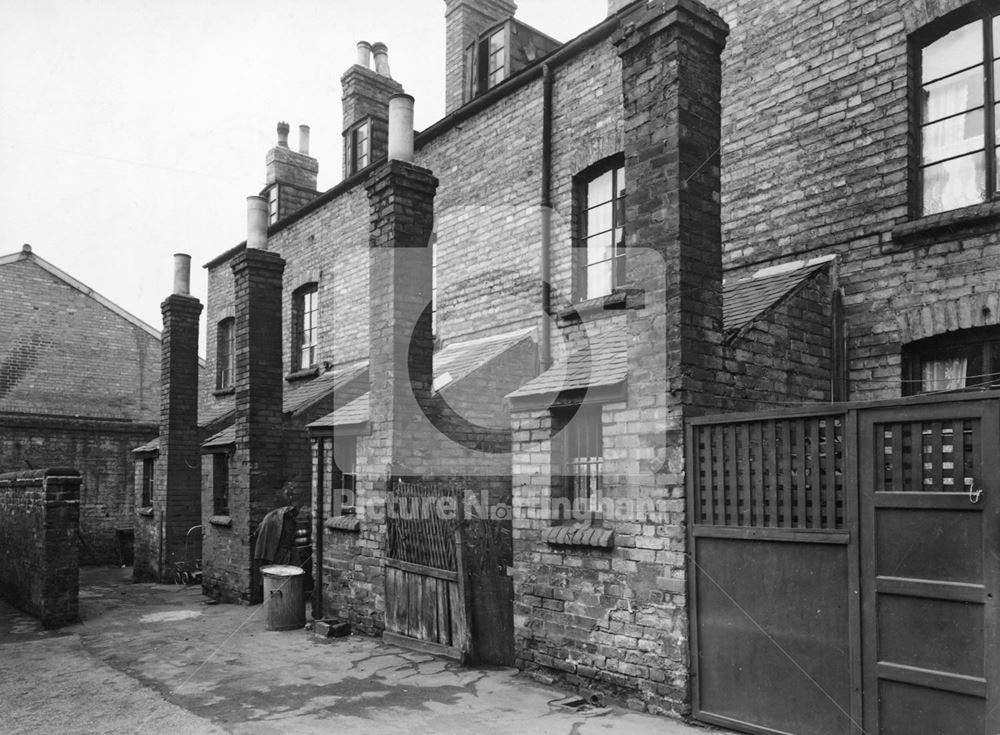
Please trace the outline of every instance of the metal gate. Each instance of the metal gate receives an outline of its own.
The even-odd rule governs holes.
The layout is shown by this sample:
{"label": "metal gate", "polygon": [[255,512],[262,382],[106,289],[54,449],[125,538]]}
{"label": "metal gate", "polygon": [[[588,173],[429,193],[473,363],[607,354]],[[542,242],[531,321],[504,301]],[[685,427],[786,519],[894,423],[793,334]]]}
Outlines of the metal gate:
{"label": "metal gate", "polygon": [[999,731],[998,595],[1000,591],[1000,443],[996,398],[911,401],[693,419],[687,428],[693,710],[698,719],[752,733],[807,735],[823,733],[994,734]]}

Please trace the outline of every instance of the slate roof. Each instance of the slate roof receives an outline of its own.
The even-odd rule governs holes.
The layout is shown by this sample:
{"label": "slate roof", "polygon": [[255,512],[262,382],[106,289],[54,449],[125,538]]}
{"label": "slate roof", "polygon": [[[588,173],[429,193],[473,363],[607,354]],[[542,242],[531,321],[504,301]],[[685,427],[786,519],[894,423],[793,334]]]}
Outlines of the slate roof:
{"label": "slate roof", "polygon": [[337,367],[310,380],[297,381],[286,386],[283,397],[283,412],[294,414],[306,409],[322,398],[328,395],[336,389],[367,373],[369,363],[365,362],[359,365]]}
{"label": "slate roof", "polygon": [[[762,276],[758,275],[737,281],[724,283],[723,292],[724,330],[730,332],[741,329],[752,322],[779,302],[788,294],[829,262],[825,260],[821,262],[811,262],[792,269],[782,270]],[[763,272],[767,274],[771,269]]]}
{"label": "slate roof", "polygon": [[158,437],[132,450],[134,454],[151,452],[159,450],[159,439]]}
{"label": "slate roof", "polygon": [[362,424],[370,420],[370,393],[366,393],[342,407],[307,425],[309,429],[331,428],[339,426],[350,426]]}
{"label": "slate roof", "polygon": [[235,426],[230,425],[221,431],[208,439],[201,445],[202,449],[230,446],[235,443]]}
{"label": "slate roof", "polygon": [[570,354],[564,362],[554,366],[520,388],[508,394],[508,398],[520,398],[574,390],[621,384],[627,376],[627,347],[624,334],[616,331],[593,336],[582,347]]}
{"label": "slate roof", "polygon": [[[530,339],[533,329],[529,328],[511,332],[448,345],[434,356],[434,384],[443,383],[438,390],[443,390],[480,368],[526,339]],[[370,392],[365,394],[331,413],[309,424],[308,428],[315,429],[362,424],[370,420]]]}

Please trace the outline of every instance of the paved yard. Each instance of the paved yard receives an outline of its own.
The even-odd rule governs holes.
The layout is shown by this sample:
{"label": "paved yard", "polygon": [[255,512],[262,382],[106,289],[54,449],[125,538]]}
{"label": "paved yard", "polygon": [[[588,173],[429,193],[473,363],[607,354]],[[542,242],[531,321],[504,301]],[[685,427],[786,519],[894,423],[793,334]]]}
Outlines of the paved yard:
{"label": "paved yard", "polygon": [[33,620],[0,601],[0,700],[3,704],[1,731],[23,733],[233,733],[252,735],[276,733],[436,733],[597,735],[605,732],[633,735],[704,735],[709,731],[666,719],[619,710],[593,718],[554,709],[548,703],[567,694],[506,669],[463,668],[432,656],[406,651],[369,638],[353,636],[321,643],[305,630],[278,632],[265,630],[261,608],[209,604],[197,588],[131,583],[131,569],[89,568],[81,571],[81,623],[58,631],[45,631]]}

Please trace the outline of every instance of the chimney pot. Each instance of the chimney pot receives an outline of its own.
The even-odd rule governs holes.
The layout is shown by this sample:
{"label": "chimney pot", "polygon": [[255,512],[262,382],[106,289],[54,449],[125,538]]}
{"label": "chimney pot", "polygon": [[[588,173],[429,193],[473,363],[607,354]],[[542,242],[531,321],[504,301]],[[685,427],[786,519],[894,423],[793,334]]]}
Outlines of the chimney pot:
{"label": "chimney pot", "polygon": [[374,55],[375,67],[376,73],[391,78],[388,60],[387,49],[387,45],[381,42],[377,42],[371,46]]}
{"label": "chimney pot", "polygon": [[299,153],[309,156],[310,140],[310,127],[302,123],[299,127]]}
{"label": "chimney pot", "polygon": [[173,255],[174,261],[174,277],[173,294],[180,295],[190,295],[190,270],[191,256],[183,253],[177,253]]}
{"label": "chimney pot", "polygon": [[288,137],[290,128],[288,123],[282,121],[277,124],[278,146],[284,147],[288,147]]}
{"label": "chimney pot", "polygon": [[25,243],[22,247],[22,252],[26,253],[30,253],[32,252],[32,248],[30,244]]}
{"label": "chimney pot", "polygon": [[263,250],[267,250],[268,203],[266,199],[260,196],[248,196],[247,201],[247,222],[248,230],[246,247]]}
{"label": "chimney pot", "polygon": [[372,46],[367,41],[362,41],[357,44],[357,64],[366,68],[370,68],[371,64]]}
{"label": "chimney pot", "polygon": [[388,159],[412,162],[414,155],[414,132],[413,128],[414,110],[414,98],[407,94],[396,94],[389,97]]}

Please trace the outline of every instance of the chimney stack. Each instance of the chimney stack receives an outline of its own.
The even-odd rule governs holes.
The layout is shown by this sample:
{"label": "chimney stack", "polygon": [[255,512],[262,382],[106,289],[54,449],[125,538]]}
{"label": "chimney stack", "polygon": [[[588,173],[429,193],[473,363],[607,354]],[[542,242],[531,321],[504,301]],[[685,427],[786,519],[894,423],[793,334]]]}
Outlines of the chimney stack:
{"label": "chimney stack", "polygon": [[317,196],[318,161],[309,155],[310,135],[309,125],[299,125],[299,151],[292,150],[287,143],[290,127],[287,122],[279,122],[277,126],[278,140],[276,145],[267,153],[265,186],[260,195],[265,198],[265,226],[287,216],[303,206]]}
{"label": "chimney stack", "polygon": [[[402,85],[391,77],[389,69],[386,44],[382,43],[369,44],[361,41],[357,46],[357,62],[346,71],[341,80],[343,91],[343,170],[345,179],[384,157],[388,151],[389,106],[390,97],[404,92]],[[368,64],[370,54],[374,55],[374,69]]]}
{"label": "chimney stack", "polygon": [[445,0],[446,4],[446,114],[453,112],[465,103],[464,94],[466,75],[466,49],[486,30],[515,14],[517,7],[511,0]]}
{"label": "chimney stack", "polygon": [[375,71],[380,75],[391,78],[388,61],[387,46],[381,42],[377,42],[371,46],[374,55]]}
{"label": "chimney stack", "polygon": [[267,246],[268,210],[268,201],[262,196],[248,196],[247,201],[247,248],[266,250]]}
{"label": "chimney stack", "polygon": [[371,68],[372,47],[367,41],[362,41],[357,43],[357,57],[356,64],[365,68]]}
{"label": "chimney stack", "polygon": [[388,159],[412,163],[414,152],[414,132],[413,128],[414,110],[414,98],[407,94],[397,94],[389,98],[389,106]]}
{"label": "chimney stack", "polygon": [[190,271],[191,255],[180,253],[174,255],[174,277],[173,294],[186,296],[190,295]]}

